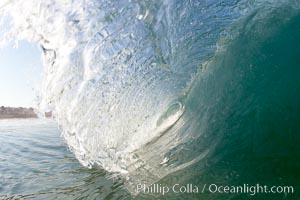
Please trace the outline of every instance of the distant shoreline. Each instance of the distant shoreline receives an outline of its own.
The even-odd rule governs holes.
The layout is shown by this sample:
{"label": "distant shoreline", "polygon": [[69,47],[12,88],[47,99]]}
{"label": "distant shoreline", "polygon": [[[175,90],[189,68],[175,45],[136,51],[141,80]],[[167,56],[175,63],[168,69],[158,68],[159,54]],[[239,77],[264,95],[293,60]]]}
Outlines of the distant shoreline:
{"label": "distant shoreline", "polygon": [[[4,119],[21,118],[38,118],[38,116],[36,112],[35,112],[33,108],[17,107],[7,107],[1,106],[0,109],[0,119]],[[46,112],[45,115],[45,117],[49,118],[52,117],[52,113],[50,112]]]}

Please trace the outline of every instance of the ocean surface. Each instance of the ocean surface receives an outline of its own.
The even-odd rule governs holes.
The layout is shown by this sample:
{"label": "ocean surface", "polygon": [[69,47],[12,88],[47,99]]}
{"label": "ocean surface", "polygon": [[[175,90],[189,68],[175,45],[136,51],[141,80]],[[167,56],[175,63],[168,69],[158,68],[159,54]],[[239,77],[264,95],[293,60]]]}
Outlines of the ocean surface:
{"label": "ocean surface", "polygon": [[115,179],[114,181],[106,177],[106,173],[102,170],[98,169],[89,169],[82,166],[68,149],[66,144],[60,134],[57,124],[53,120],[37,119],[11,119],[7,120],[0,120],[0,200],[9,199],[98,199],[130,199],[127,192],[123,190],[122,184]]}
{"label": "ocean surface", "polygon": [[[202,164],[196,164],[192,167],[178,173],[174,173],[158,183],[158,185],[170,187],[170,190],[175,183],[184,186],[191,184],[200,188],[205,184],[236,185],[247,183],[248,185],[260,183],[268,186],[277,185],[290,185],[294,187],[294,194],[255,194],[255,196],[249,194],[229,194],[211,193],[207,188],[204,192],[194,193],[190,192],[176,193],[172,191],[164,195],[157,190],[152,193],[144,192],[137,195],[133,195],[127,191],[122,180],[112,176],[102,169],[96,168],[90,169],[82,166],[68,148],[55,121],[47,119],[10,119],[0,121],[0,200],[35,199],[68,199],[72,200],[83,199],[111,200],[116,199],[216,199],[273,199],[299,199],[299,170],[297,157],[292,158],[293,154],[277,155],[278,150],[273,150],[270,157],[264,157],[259,159],[248,152],[241,151],[239,155],[235,155],[240,159],[234,158],[235,162],[228,158],[217,164],[212,162],[205,162],[206,168],[204,173]],[[244,158],[246,153],[251,158]],[[276,147],[281,148],[282,144]]]}
{"label": "ocean surface", "polygon": [[[10,127],[24,127],[5,134],[1,142],[5,151],[0,154],[7,155],[5,172],[13,171],[7,175],[3,172],[6,181],[14,174],[23,181],[28,175],[31,180],[37,179],[38,186],[17,181],[12,181],[2,187],[3,194],[22,194],[39,187],[39,194],[43,196],[75,194],[71,198],[78,198],[82,195],[90,196],[107,195],[107,198],[123,198],[158,199],[252,199],[250,194],[205,193],[201,194],[141,194],[136,191],[136,186],[142,182],[148,186],[154,183],[171,186],[175,184],[194,184],[200,186],[207,184],[240,185],[245,184],[259,184],[271,186],[294,186],[294,193],[256,194],[254,199],[300,199],[300,144],[300,0],[294,0],[159,0],[155,1],[141,0],[45,0],[11,1],[7,0],[0,3],[1,44],[14,40],[26,40],[41,46],[44,71],[42,84],[37,99],[40,112],[52,111],[61,130],[29,122]],[[45,179],[35,176],[40,171]],[[29,148],[21,152],[22,145]],[[27,134],[30,139],[23,140]]]}

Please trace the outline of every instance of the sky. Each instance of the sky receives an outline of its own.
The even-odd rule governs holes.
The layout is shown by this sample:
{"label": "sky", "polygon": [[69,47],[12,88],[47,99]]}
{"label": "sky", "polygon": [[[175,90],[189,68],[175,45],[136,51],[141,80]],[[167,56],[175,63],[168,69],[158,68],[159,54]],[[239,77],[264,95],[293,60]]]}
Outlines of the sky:
{"label": "sky", "polygon": [[19,41],[17,47],[18,48],[14,48],[15,44],[11,43],[3,47],[0,47],[0,106],[23,107],[35,107],[34,101],[36,97],[38,87],[41,81],[42,71],[41,51],[37,45],[30,43],[26,41]]}

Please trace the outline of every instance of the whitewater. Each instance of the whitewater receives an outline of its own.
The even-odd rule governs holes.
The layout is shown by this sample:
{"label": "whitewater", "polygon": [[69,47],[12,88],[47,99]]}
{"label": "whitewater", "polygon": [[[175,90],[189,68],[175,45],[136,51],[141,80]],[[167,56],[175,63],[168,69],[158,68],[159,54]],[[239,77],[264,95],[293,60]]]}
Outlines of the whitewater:
{"label": "whitewater", "polygon": [[[133,194],[135,185],[141,182],[149,185],[181,170],[197,165],[199,175],[214,163],[218,163],[224,156],[236,151],[240,143],[250,141],[250,132],[264,131],[264,125],[255,125],[253,129],[248,127],[264,118],[265,99],[281,99],[282,95],[264,92],[271,88],[284,94],[284,89],[298,84],[296,67],[290,69],[296,75],[283,80],[283,85],[270,85],[283,70],[264,72],[269,68],[263,68],[267,62],[254,60],[260,56],[257,50],[265,45],[269,38],[277,38],[276,34],[288,26],[300,14],[300,2],[295,0],[259,0],[197,1],[164,0],[150,1],[121,0],[117,1],[93,0],[31,0],[27,1],[15,0],[2,0],[0,5],[2,45],[11,41],[26,40],[39,45],[43,53],[42,57],[44,70],[38,105],[41,113],[51,110],[70,149],[82,165],[91,168],[101,168],[110,173],[112,177],[120,177],[124,180],[126,188]],[[232,135],[240,137],[242,141],[233,139]],[[281,109],[275,116],[283,115]],[[192,173],[185,178],[194,177]],[[285,72],[289,73],[289,68],[285,68]],[[296,96],[298,90],[292,90]]]}

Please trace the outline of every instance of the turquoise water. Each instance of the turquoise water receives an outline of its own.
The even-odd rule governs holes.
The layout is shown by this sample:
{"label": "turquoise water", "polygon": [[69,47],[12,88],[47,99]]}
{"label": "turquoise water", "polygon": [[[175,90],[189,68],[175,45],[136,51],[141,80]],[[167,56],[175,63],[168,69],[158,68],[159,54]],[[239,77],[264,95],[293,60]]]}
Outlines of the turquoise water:
{"label": "turquoise water", "polygon": [[[297,152],[293,153],[284,151],[280,154],[278,148],[283,148],[284,142],[277,146],[277,150],[274,150],[262,153],[242,149],[234,156],[230,157],[223,157],[221,161],[217,163],[212,160],[196,164],[192,167],[173,174],[160,181],[159,184],[170,187],[178,182],[181,185],[192,184],[200,187],[206,184],[237,185],[246,183],[250,185],[259,183],[270,186],[275,185],[293,185],[295,194],[257,194],[254,196],[247,194],[224,194],[212,193],[207,189],[202,193],[179,193],[170,192],[164,195],[158,193],[146,194],[142,192],[137,196],[133,196],[125,189],[124,184],[120,179],[114,178],[106,172],[98,168],[89,169],[82,166],[68,149],[62,138],[55,122],[51,120],[31,119],[9,119],[11,120],[0,120],[0,177],[1,181],[0,188],[0,199],[73,199],[152,199],[235,199],[298,199],[299,181]],[[265,156],[268,152],[269,156]]]}
{"label": "turquoise water", "polygon": [[98,169],[90,169],[82,167],[74,156],[68,149],[62,138],[55,122],[49,120],[27,119],[13,119],[9,120],[0,120],[0,199],[95,199],[123,199],[128,197],[128,193],[122,189],[122,184],[115,180],[114,182],[106,177],[106,173],[102,170]]}
{"label": "turquoise water", "polygon": [[[65,199],[133,199],[225,199],[271,199],[300,199],[300,145],[300,0],[274,0],[182,1],[178,0],[136,1],[79,0],[75,1],[42,1],[30,0],[26,1],[13,1],[0,8],[0,12],[10,16],[13,24],[11,36],[36,42],[42,47],[45,71],[39,104],[41,110],[53,112],[61,130],[55,129],[56,125],[34,121],[1,121],[1,154],[3,158],[1,172],[4,182],[0,192],[8,198],[14,195],[30,195],[39,199]],[[144,182],[148,185],[155,183],[165,186],[194,184],[200,187],[212,184],[237,186],[242,185],[293,186],[293,193],[269,193],[252,195],[248,193],[213,193],[204,188],[203,193],[191,194],[170,192],[164,195],[160,193],[148,194],[135,191],[137,185]]]}

